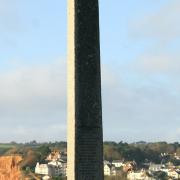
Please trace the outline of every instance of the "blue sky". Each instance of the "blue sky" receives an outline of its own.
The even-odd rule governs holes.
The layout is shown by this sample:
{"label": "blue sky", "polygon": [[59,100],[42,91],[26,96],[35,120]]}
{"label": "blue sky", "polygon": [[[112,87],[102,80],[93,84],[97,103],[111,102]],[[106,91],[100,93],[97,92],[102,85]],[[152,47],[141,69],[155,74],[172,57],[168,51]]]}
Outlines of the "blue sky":
{"label": "blue sky", "polygon": [[[180,140],[180,114],[179,110],[180,102],[180,85],[179,81],[180,63],[180,29],[179,25],[180,21],[180,2],[177,0],[129,0],[125,1],[119,0],[114,0],[108,1],[100,0],[100,20],[101,42],[103,114],[104,134],[104,140],[126,141],[131,142],[142,140],[149,141],[165,141],[172,142]],[[42,0],[34,1],[14,0],[13,2],[9,0],[0,0],[0,82],[1,86],[0,93],[0,119],[1,123],[0,132],[0,141],[27,141],[35,139],[39,141],[45,141],[66,140],[66,82],[67,20],[66,13],[67,7],[66,0]]]}

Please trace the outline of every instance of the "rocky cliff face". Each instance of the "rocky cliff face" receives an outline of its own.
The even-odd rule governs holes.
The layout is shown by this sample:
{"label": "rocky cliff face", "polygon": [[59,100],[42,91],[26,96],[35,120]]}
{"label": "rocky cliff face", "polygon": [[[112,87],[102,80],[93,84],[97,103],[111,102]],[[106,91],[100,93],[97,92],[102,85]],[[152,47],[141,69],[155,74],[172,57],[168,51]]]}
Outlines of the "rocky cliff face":
{"label": "rocky cliff face", "polygon": [[0,180],[19,180],[23,179],[21,177],[21,172],[19,166],[19,162],[22,161],[22,157],[17,155],[18,156],[12,155],[14,156],[4,156],[0,157]]}

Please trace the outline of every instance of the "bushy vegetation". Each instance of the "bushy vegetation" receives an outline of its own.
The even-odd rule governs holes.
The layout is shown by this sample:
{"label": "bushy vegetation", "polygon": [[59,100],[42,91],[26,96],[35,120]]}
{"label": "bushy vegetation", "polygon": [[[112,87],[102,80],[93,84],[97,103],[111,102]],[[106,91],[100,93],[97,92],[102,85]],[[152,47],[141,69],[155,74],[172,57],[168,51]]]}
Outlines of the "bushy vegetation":
{"label": "bushy vegetation", "polygon": [[4,144],[0,143],[0,155],[3,155],[8,151],[17,147],[15,146],[17,145],[13,144],[9,143],[11,144]]}
{"label": "bushy vegetation", "polygon": [[104,180],[127,180],[127,178],[126,177],[118,176],[106,176],[105,175]]}
{"label": "bushy vegetation", "polygon": [[[159,163],[163,161],[170,161],[174,163],[176,165],[180,165],[180,164],[179,160],[174,159],[173,154],[175,153],[180,156],[180,145],[178,142],[167,144],[169,143],[163,142],[147,143],[143,141],[129,144],[121,141],[120,143],[112,142],[107,141],[109,142],[104,142],[104,159],[109,160],[109,161],[123,159],[126,161],[131,161],[135,160],[138,164],[140,164],[144,162],[150,162]],[[58,149],[62,151],[66,151],[67,146],[67,142],[60,142],[38,143],[35,141],[30,141],[32,142],[21,144],[23,143],[19,144],[15,142],[13,142],[9,144],[0,144],[0,151],[1,155],[4,154],[18,154],[22,155],[23,159],[24,159],[21,165],[23,167],[27,167],[33,168],[37,162],[43,163],[45,159],[45,158],[50,152],[50,151],[54,149]],[[161,153],[167,153],[166,157],[162,158]]]}
{"label": "bushy vegetation", "polygon": [[[138,163],[136,164],[140,164],[144,162],[150,162],[159,163],[163,160],[166,161],[171,160],[169,161],[173,161],[177,164],[179,164],[180,163],[177,159],[176,161],[172,155],[175,153],[178,155],[180,155],[180,144],[176,142],[176,143],[169,144],[165,142],[148,143],[144,142],[139,142],[130,144],[122,142],[117,143],[115,142],[104,142],[104,159],[109,160],[109,161],[114,160],[123,159],[127,161],[132,161],[134,160]],[[164,157],[161,156],[162,153],[168,154]]]}
{"label": "bushy vegetation", "polygon": [[65,177],[53,177],[52,180],[67,180],[67,178]]}

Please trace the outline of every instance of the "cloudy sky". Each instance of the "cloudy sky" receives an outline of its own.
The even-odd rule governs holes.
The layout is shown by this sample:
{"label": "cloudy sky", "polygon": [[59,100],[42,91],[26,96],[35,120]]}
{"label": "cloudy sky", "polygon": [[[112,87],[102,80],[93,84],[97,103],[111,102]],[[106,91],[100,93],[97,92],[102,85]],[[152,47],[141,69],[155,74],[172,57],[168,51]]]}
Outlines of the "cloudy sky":
{"label": "cloudy sky", "polygon": [[[132,0],[100,0],[101,55],[102,67],[102,85],[103,107],[104,140],[126,141],[131,142],[142,140],[149,141],[166,141],[170,142],[179,141],[180,137],[180,49],[180,0],[140,0],[136,1]],[[0,0],[0,117],[0,142],[6,142],[14,140],[20,142],[29,141],[35,139],[38,141],[47,141],[66,140],[66,54],[67,48],[66,37],[66,7],[66,0],[33,0],[29,1],[21,0]]]}

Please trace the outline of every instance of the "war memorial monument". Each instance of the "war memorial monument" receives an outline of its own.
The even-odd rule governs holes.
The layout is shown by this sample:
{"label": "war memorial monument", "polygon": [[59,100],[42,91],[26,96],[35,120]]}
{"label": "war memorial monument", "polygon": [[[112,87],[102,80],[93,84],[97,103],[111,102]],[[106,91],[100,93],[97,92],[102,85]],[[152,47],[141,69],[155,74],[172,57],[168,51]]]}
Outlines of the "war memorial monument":
{"label": "war memorial monument", "polygon": [[101,92],[101,83],[100,60],[99,24],[99,9],[98,0],[68,0],[68,141],[68,170],[67,174],[68,180],[103,180],[103,144],[102,121]]}

